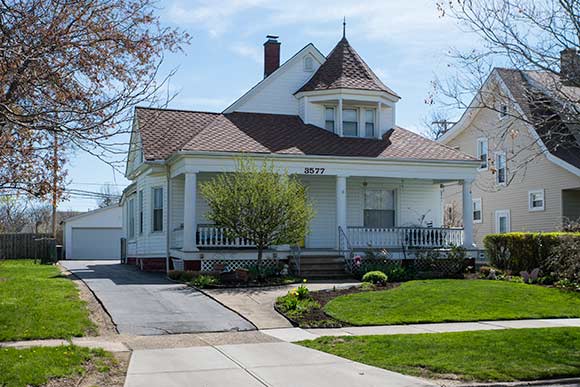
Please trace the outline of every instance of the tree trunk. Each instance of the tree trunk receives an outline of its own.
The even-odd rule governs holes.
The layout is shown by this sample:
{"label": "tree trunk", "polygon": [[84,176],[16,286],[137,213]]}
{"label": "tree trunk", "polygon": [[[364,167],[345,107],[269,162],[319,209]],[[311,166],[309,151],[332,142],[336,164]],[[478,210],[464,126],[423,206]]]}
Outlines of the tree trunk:
{"label": "tree trunk", "polygon": [[262,263],[263,249],[262,247],[258,247],[258,252],[256,268],[259,282],[260,281],[263,280]]}

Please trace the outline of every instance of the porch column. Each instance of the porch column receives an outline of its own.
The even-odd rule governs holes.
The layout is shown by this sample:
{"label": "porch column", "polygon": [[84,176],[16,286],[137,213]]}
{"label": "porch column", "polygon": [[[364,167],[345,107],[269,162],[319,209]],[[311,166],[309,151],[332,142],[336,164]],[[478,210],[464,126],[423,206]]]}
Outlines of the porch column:
{"label": "porch column", "polygon": [[336,176],[336,201],[337,235],[337,248],[340,248],[339,243],[340,238],[340,234],[338,230],[339,226],[346,234],[347,230],[347,195],[346,176]]}
{"label": "porch column", "polygon": [[463,180],[463,216],[464,238],[464,244],[463,244],[465,248],[473,248],[473,206],[471,189],[473,180]]}
{"label": "porch column", "polygon": [[184,199],[184,220],[183,243],[183,252],[189,252],[198,251],[196,241],[197,226],[196,221],[196,200],[197,178],[196,173],[186,173],[185,176]]}

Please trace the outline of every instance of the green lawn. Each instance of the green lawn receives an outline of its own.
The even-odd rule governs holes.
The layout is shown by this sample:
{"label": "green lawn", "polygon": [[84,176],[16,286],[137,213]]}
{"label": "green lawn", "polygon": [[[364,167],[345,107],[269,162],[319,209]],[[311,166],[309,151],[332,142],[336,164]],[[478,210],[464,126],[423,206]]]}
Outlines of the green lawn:
{"label": "green lawn", "polygon": [[377,325],[436,322],[517,319],[580,317],[580,293],[567,292],[559,289],[502,281],[480,280],[423,280],[406,282],[399,287],[390,290],[360,293],[338,297],[326,304],[324,309],[327,314],[341,321],[354,325]]}
{"label": "green lawn", "polygon": [[52,338],[66,338],[74,336],[82,336],[95,327],[90,320],[85,303],[79,299],[77,290],[73,282],[61,276],[60,272],[56,266],[34,264],[31,260],[9,260],[0,262],[0,341],[22,340]]}
{"label": "green lawn", "polygon": [[50,378],[68,377],[84,374],[86,362],[93,360],[98,370],[102,372],[107,372],[110,364],[114,361],[111,355],[102,350],[91,349],[72,346],[62,346],[60,347],[38,347],[26,349],[0,348],[0,386],[7,387],[14,387],[37,386],[45,384]]}
{"label": "green lawn", "polygon": [[526,329],[430,334],[350,337],[324,337],[311,341],[300,342],[302,345],[374,366],[412,375],[437,378],[450,378],[451,373],[465,380],[494,381],[530,380],[580,376],[580,328],[549,328],[547,329]]}

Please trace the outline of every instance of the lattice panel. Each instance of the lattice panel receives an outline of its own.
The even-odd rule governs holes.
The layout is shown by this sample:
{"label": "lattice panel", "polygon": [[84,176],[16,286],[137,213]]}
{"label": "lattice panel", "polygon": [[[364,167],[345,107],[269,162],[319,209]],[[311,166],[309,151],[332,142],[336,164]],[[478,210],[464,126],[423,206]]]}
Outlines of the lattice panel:
{"label": "lattice panel", "polygon": [[[216,264],[225,266],[224,269],[226,271],[232,271],[238,269],[242,269],[251,267],[256,265],[257,261],[256,259],[229,260],[228,260],[211,259],[209,260],[202,260],[201,271],[206,272],[214,271],[215,266]],[[263,259],[262,262],[263,268],[269,268],[274,269],[278,267],[279,260],[273,259]]]}

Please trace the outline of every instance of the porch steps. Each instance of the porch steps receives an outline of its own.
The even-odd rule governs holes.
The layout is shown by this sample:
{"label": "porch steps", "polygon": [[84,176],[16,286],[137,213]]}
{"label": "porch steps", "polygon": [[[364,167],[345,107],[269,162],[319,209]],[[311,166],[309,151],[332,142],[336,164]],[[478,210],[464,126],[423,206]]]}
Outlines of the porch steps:
{"label": "porch steps", "polygon": [[350,276],[345,270],[344,259],[342,256],[332,255],[307,255],[300,257],[300,273],[302,277],[313,279],[332,279],[349,278]]}

